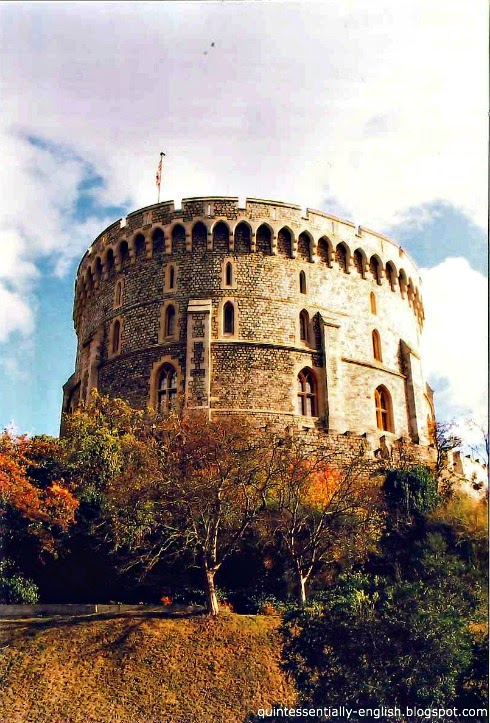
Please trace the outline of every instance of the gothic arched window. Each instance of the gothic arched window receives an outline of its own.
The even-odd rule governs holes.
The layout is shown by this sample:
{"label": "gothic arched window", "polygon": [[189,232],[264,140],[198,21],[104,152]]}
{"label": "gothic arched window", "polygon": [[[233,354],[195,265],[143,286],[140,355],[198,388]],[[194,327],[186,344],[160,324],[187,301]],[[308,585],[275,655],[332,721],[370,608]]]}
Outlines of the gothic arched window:
{"label": "gothic arched window", "polygon": [[120,349],[121,337],[121,323],[117,318],[113,324],[112,335],[112,340],[111,351],[113,355],[119,353]]}
{"label": "gothic arched window", "polygon": [[168,305],[165,311],[164,334],[165,337],[172,337],[175,335],[176,323],[176,313],[174,305]]}
{"label": "gothic arched window", "polygon": [[121,278],[117,283],[115,288],[114,301],[114,308],[116,308],[122,305],[123,295],[123,282]]}
{"label": "gothic arched window", "polygon": [[375,360],[382,362],[381,341],[379,332],[375,329],[372,333],[372,339],[373,355]]}
{"label": "gothic arched window", "polygon": [[305,368],[298,374],[297,381],[297,413],[303,416],[317,416],[317,402],[316,379],[311,369]]}
{"label": "gothic arched window", "polygon": [[299,275],[299,279],[300,293],[305,294],[306,294],[306,276],[304,271],[302,270]]}
{"label": "gothic arched window", "polygon": [[375,398],[376,420],[378,429],[390,432],[394,432],[393,417],[391,397],[387,389],[383,386],[379,386],[375,391]]}
{"label": "gothic arched window", "polygon": [[228,286],[232,286],[233,282],[233,267],[231,262],[227,262],[226,264],[225,271],[225,285]]}
{"label": "gothic arched window", "polygon": [[307,342],[309,338],[309,316],[307,310],[302,310],[299,316],[299,320],[300,340]]}
{"label": "gothic arched window", "polygon": [[229,301],[225,303],[223,309],[223,334],[234,334],[235,326],[235,317],[234,306],[232,302]]}
{"label": "gothic arched window", "polygon": [[370,292],[370,309],[372,314],[377,314],[376,296],[375,296],[374,292]]}
{"label": "gothic arched window", "polygon": [[162,368],[159,375],[157,389],[157,411],[161,413],[169,411],[175,404],[177,393],[177,375],[175,369],[169,364],[165,364]]}

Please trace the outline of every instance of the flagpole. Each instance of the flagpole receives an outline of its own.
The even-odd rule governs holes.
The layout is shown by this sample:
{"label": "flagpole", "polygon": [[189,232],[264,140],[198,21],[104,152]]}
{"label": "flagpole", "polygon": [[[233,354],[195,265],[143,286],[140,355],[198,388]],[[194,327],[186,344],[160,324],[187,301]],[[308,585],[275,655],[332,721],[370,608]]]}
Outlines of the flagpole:
{"label": "flagpole", "polygon": [[161,202],[160,201],[160,197],[161,181],[162,174],[163,156],[165,156],[165,152],[160,152],[160,159],[159,164],[157,168],[156,181],[158,189],[157,203]]}

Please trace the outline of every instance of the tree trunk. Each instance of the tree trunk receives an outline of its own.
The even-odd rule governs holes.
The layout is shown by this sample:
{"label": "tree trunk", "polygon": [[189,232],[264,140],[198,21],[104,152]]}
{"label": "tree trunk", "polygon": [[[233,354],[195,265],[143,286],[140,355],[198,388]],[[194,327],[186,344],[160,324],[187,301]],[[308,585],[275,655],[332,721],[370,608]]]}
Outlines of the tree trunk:
{"label": "tree trunk", "polygon": [[214,583],[214,579],[216,571],[208,569],[206,565],[205,570],[206,592],[206,600],[207,610],[208,614],[215,616],[219,614],[218,602]]}
{"label": "tree trunk", "polygon": [[306,603],[306,592],[305,588],[306,582],[306,578],[302,575],[299,569],[296,573],[297,593],[297,601],[302,608]]}

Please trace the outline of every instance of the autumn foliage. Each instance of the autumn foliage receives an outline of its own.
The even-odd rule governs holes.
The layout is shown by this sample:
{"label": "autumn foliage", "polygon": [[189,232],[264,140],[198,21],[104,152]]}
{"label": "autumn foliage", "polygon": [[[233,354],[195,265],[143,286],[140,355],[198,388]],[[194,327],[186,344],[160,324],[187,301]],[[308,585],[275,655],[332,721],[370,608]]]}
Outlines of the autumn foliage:
{"label": "autumn foliage", "polygon": [[42,437],[14,436],[5,430],[0,437],[0,534],[3,542],[13,542],[26,535],[34,537],[40,550],[52,552],[55,548],[57,531],[66,531],[73,522],[78,503],[76,499],[60,477],[59,450],[56,440]]}

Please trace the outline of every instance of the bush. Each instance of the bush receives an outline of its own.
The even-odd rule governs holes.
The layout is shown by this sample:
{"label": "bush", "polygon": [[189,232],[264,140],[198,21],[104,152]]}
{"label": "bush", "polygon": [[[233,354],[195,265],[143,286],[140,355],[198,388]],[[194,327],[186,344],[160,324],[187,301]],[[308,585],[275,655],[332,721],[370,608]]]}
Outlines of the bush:
{"label": "bush", "polygon": [[431,471],[428,467],[419,465],[408,469],[395,469],[388,472],[383,488],[389,511],[406,518],[423,516],[431,512],[436,506],[440,500],[437,490],[437,484]]}
{"label": "bush", "polygon": [[[177,591],[171,596],[175,605],[176,604],[195,606],[206,606],[206,594],[204,590],[199,588],[184,588]],[[228,599],[229,595],[226,591],[216,587],[216,594],[219,604],[227,609],[231,609],[231,605]]]}
{"label": "bush", "polygon": [[315,707],[327,699],[331,705],[349,704],[365,707],[396,704],[402,708],[407,705],[440,703],[455,700],[459,680],[470,665],[472,650],[467,621],[452,601],[448,604],[438,589],[421,582],[397,582],[356,573],[342,576],[324,605],[292,612],[285,616],[282,628],[285,642],[282,667],[295,678],[300,696],[305,696]]}
{"label": "bush", "polygon": [[0,562],[0,603],[5,604],[34,604],[38,602],[39,597],[38,588],[34,582],[17,571],[13,562],[9,559],[5,559]]}

